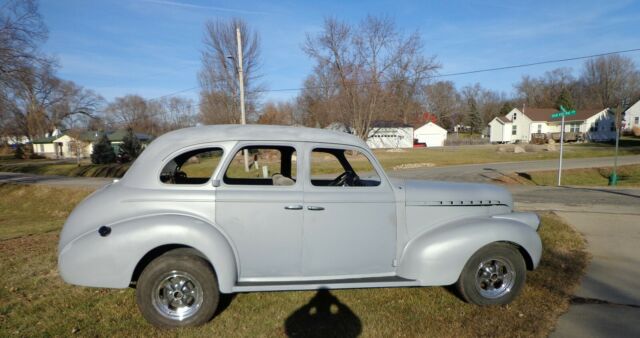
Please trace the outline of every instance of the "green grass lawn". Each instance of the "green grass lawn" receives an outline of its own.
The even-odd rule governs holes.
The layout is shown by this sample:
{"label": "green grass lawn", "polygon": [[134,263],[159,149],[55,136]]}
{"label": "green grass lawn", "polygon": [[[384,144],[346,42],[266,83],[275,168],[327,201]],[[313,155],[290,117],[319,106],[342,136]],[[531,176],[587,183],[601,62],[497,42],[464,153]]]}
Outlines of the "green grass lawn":
{"label": "green grass lawn", "polygon": [[[71,210],[90,191],[65,188],[19,185],[0,185],[0,269],[3,283],[0,292],[0,336],[158,336],[178,336],[281,337],[293,332],[305,336],[337,336],[359,333],[363,336],[425,336],[429,337],[494,336],[514,337],[519,336],[547,337],[560,314],[567,309],[569,298],[587,263],[584,241],[579,234],[552,214],[543,214],[540,233],[545,246],[540,267],[527,275],[527,284],[519,298],[508,306],[480,307],[464,303],[443,287],[353,290],[338,290],[325,294],[313,292],[284,292],[250,293],[224,298],[223,309],[212,321],[203,327],[173,331],[159,331],[147,324],[140,315],[135,304],[133,289],[115,290],[80,287],[65,284],[58,275],[56,261],[58,231]],[[325,316],[311,316],[314,312]]]}
{"label": "green grass lawn", "polygon": [[[588,168],[563,170],[562,179],[562,185],[589,186],[608,186],[609,178],[612,172],[612,167],[605,167],[603,168]],[[640,187],[640,165],[626,165],[618,167],[617,171],[618,179],[617,186]],[[518,173],[519,176],[526,179],[525,183],[531,183],[537,185],[557,185],[557,170],[552,171],[538,171],[527,173]]]}

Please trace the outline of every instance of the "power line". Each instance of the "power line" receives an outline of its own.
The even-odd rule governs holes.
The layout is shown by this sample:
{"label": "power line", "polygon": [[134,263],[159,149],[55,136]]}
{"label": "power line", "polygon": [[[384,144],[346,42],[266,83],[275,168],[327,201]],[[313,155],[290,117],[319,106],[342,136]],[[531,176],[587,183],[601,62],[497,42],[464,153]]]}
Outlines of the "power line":
{"label": "power line", "polygon": [[[557,63],[580,60],[617,54],[636,52],[640,51],[640,48],[635,48],[633,49],[621,50],[581,56],[548,60],[505,66],[496,67],[473,70],[424,76],[410,77],[412,80],[431,79],[458,76],[481,73],[505,70],[529,67],[540,65]],[[291,88],[285,88],[269,89],[250,91],[254,93],[283,92],[298,91],[306,89],[322,89],[340,87],[340,85],[327,85],[325,86],[295,87]],[[384,81],[370,82],[364,82],[349,84],[345,86],[363,86],[373,84],[383,84],[403,81],[405,80],[382,80]],[[167,97],[173,96],[177,94],[201,88],[200,86],[196,86],[157,97],[149,100],[156,100]],[[200,102],[195,106],[201,106]]]}

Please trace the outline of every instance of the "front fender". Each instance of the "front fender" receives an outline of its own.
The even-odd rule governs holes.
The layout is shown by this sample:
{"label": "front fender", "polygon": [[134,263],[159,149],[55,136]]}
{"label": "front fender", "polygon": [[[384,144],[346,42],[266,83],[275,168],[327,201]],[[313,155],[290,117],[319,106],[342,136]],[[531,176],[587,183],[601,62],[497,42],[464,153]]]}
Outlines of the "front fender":
{"label": "front fender", "polygon": [[226,236],[213,225],[201,219],[192,216],[179,214],[160,214],[136,218],[108,225],[111,229],[111,233],[103,238],[95,229],[77,237],[60,250],[58,258],[58,265],[61,277],[68,283],[79,285],[96,287],[125,288],[129,286],[135,267],[145,254],[160,246],[177,244],[191,247],[201,252],[214,267],[221,292],[230,293],[237,277],[236,255]]}
{"label": "front fender", "polygon": [[542,246],[540,238],[534,227],[510,218],[468,218],[445,224],[421,234],[409,242],[405,248],[401,258],[397,273],[400,277],[417,280],[423,285],[449,285],[456,282],[465,264],[474,253],[484,246],[494,242],[508,242],[516,244],[525,250],[530,257],[535,268],[538,264],[542,253]]}

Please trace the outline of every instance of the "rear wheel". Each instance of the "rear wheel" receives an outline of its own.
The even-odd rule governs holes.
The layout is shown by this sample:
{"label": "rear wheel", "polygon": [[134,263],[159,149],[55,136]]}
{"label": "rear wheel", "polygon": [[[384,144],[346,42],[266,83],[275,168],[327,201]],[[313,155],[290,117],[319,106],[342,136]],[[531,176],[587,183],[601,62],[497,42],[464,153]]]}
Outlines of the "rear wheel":
{"label": "rear wheel", "polygon": [[469,260],[465,266],[455,286],[460,294],[466,301],[479,305],[496,305],[509,303],[518,295],[524,285],[526,277],[526,267],[524,259],[521,254],[514,246],[504,243],[495,243],[479,249]]}
{"label": "rear wheel", "polygon": [[140,310],[145,319],[156,327],[169,328],[201,325],[207,322],[213,317],[219,301],[219,294],[218,285],[213,271],[207,261],[198,256],[180,251],[170,252],[155,259],[144,269],[138,280],[136,292],[136,299]]}

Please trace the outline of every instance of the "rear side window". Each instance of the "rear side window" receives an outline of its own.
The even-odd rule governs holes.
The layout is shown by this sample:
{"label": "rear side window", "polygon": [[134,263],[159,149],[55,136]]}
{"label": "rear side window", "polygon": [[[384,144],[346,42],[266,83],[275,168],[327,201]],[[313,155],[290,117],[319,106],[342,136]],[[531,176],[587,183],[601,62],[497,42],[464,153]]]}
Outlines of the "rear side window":
{"label": "rear side window", "polygon": [[186,152],[179,155],[174,158],[165,165],[160,175],[161,182],[168,184],[204,184],[210,179],[222,158],[223,152],[221,148],[204,148]]}

